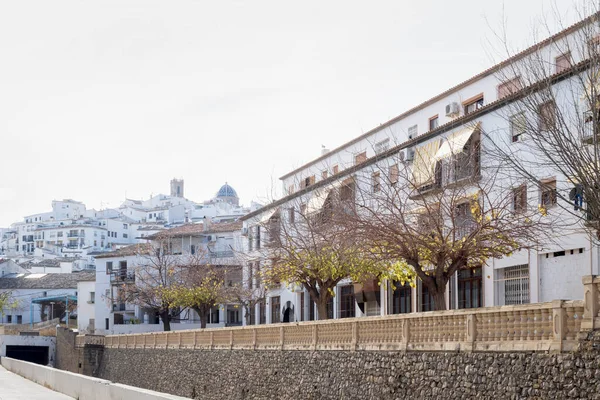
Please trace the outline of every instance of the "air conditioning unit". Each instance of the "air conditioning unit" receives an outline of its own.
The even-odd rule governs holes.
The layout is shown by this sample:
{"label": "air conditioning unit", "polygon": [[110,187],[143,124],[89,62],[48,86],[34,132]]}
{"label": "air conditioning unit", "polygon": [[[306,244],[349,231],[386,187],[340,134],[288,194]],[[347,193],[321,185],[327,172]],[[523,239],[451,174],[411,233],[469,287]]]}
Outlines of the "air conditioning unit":
{"label": "air conditioning unit", "polygon": [[208,241],[211,242],[215,242],[217,238],[216,235],[209,235],[208,237]]}
{"label": "air conditioning unit", "polygon": [[446,105],[446,116],[451,117],[453,117],[458,116],[460,112],[460,108],[458,103],[454,102],[453,102]]}

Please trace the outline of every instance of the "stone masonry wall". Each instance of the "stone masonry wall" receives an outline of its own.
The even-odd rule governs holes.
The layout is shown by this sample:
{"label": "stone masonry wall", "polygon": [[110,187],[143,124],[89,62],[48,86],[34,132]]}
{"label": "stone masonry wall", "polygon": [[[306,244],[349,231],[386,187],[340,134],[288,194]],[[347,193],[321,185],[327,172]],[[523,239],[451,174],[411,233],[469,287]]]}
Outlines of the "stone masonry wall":
{"label": "stone masonry wall", "polygon": [[56,352],[55,367],[64,370],[76,373],[80,372],[79,366],[80,360],[80,351],[75,346],[75,339],[78,333],[68,329],[61,327],[56,329]]}
{"label": "stone masonry wall", "polygon": [[346,351],[291,351],[123,349],[104,349],[89,370],[95,370],[94,376],[117,382],[199,399],[389,399],[480,398],[484,399],[565,398],[600,399],[600,332],[589,333],[577,352],[558,354],[530,353],[462,353]]}

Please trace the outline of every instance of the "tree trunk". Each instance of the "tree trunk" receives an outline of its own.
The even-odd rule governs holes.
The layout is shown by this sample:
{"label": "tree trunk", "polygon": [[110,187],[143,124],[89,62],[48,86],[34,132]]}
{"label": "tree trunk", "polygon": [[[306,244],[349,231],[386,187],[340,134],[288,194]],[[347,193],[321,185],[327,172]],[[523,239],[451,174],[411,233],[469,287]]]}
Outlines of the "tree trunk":
{"label": "tree trunk", "polygon": [[169,331],[171,330],[170,321],[171,318],[169,314],[168,309],[167,311],[163,311],[159,313],[161,319],[163,324],[163,331]]}
{"label": "tree trunk", "polygon": [[324,296],[322,293],[319,300],[316,303],[318,314],[318,320],[325,320],[329,319],[329,317],[327,311],[327,305],[329,296]]}
{"label": "tree trunk", "polygon": [[441,289],[436,287],[433,291],[430,287],[429,291],[433,299],[434,303],[434,310],[439,311],[447,310],[446,300],[445,295],[445,287]]}
{"label": "tree trunk", "polygon": [[210,313],[210,307],[194,307],[193,309],[195,310],[198,315],[200,319],[201,327],[202,329],[206,328],[208,321]]}

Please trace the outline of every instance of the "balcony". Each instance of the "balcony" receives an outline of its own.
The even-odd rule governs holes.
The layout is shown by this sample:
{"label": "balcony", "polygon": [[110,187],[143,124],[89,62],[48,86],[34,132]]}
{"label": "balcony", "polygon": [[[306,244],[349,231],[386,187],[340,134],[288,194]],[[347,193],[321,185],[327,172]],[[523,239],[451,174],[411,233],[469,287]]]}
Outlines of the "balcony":
{"label": "balcony", "polygon": [[112,306],[112,311],[115,312],[134,312],[135,310],[135,306],[131,304],[127,303],[113,303]]}
{"label": "balcony", "polygon": [[212,258],[229,258],[234,256],[234,252],[231,250],[227,250],[225,251],[218,251],[209,253],[211,259]]}
{"label": "balcony", "polygon": [[111,274],[111,283],[113,284],[128,283],[135,283],[135,273],[134,271],[122,270],[116,270],[118,271],[113,271]]}
{"label": "balcony", "polygon": [[584,144],[598,144],[600,140],[598,126],[597,122],[595,125],[591,112],[586,113],[585,121],[581,135],[581,139]]}
{"label": "balcony", "polygon": [[67,236],[69,238],[76,238],[80,237],[79,233],[77,232],[75,233],[68,233]]}

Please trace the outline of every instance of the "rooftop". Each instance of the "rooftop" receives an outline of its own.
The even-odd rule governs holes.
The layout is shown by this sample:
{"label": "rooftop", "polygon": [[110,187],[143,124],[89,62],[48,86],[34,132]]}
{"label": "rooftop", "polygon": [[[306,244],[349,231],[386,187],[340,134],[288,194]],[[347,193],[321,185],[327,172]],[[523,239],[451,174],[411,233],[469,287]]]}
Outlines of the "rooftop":
{"label": "rooftop", "polygon": [[79,281],[95,281],[95,271],[84,271],[61,274],[57,273],[47,274],[16,274],[6,275],[0,279],[0,289],[76,289]]}
{"label": "rooftop", "polygon": [[147,243],[142,244],[135,244],[124,247],[114,251],[102,253],[93,256],[97,259],[100,258],[106,258],[121,257],[141,255],[149,255],[153,247]]}

